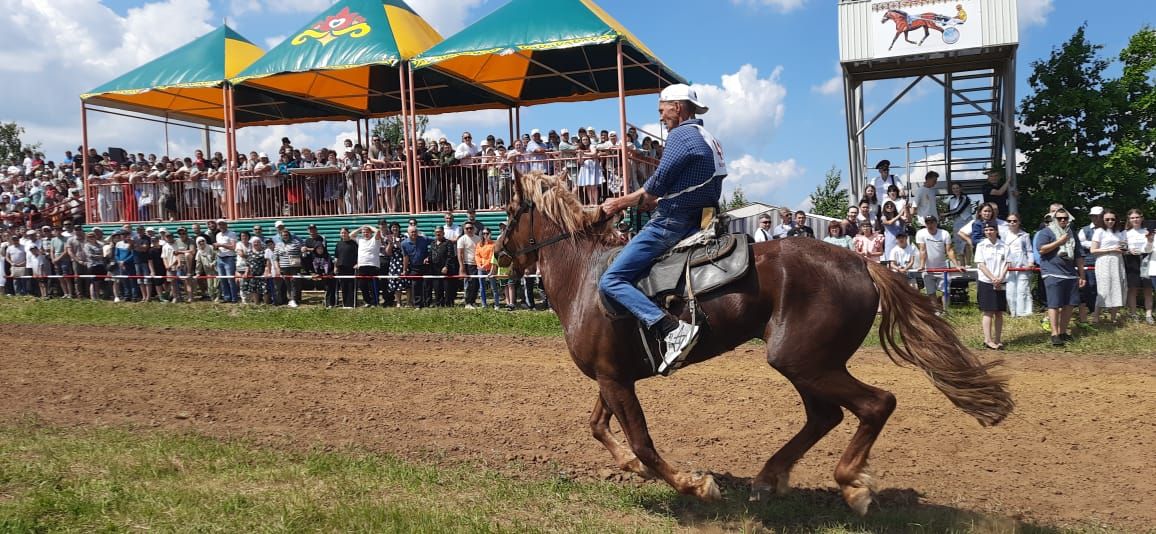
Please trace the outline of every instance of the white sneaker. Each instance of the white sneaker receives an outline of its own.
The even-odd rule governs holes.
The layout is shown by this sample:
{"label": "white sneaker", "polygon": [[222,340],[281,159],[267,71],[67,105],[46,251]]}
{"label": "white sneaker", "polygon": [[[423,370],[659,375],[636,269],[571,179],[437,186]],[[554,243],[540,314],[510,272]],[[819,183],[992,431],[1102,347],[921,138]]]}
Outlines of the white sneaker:
{"label": "white sneaker", "polygon": [[291,308],[296,308],[299,306],[298,305],[295,300],[290,300],[287,305]]}
{"label": "white sneaker", "polygon": [[122,301],[121,300],[119,297],[114,297],[114,303],[118,303]]}
{"label": "white sneaker", "polygon": [[681,367],[682,362],[689,353],[696,343],[700,328],[680,320],[678,327],[667,335],[664,339],[665,349],[662,362],[657,371],[664,376],[668,376]]}
{"label": "white sneaker", "polygon": [[467,304],[463,307],[466,309],[475,309],[475,306],[470,304]]}

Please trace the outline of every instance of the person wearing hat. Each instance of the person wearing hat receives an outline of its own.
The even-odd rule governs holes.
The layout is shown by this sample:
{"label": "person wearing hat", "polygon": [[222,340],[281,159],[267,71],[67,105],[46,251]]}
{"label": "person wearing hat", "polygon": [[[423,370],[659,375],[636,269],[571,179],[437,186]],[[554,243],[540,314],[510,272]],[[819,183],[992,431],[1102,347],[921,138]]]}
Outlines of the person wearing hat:
{"label": "person wearing hat", "polygon": [[535,171],[546,173],[550,172],[547,163],[547,143],[542,139],[540,130],[535,128],[531,131],[529,140],[525,144],[525,150],[528,155],[531,173]]}
{"label": "person wearing hat", "polygon": [[872,183],[874,185],[877,192],[886,192],[889,186],[894,185],[899,189],[901,197],[907,197],[907,192],[896,176],[890,173],[891,161],[884,159],[878,162],[875,168],[878,172]]}
{"label": "person wearing hat", "polygon": [[212,245],[216,250],[216,272],[220,277],[219,286],[221,293],[221,300],[226,303],[236,303],[241,300],[239,287],[235,278],[237,255],[236,249],[238,237],[236,233],[228,228],[228,222],[224,219],[219,219],[214,222],[217,229]]}
{"label": "person wearing hat", "polygon": [[700,230],[703,221],[712,218],[721,197],[721,183],[727,172],[721,146],[705,128],[697,115],[706,113],[709,108],[701,103],[694,89],[684,84],[674,84],[663,89],[659,98],[660,119],[669,131],[667,147],[657,169],[641,188],[629,194],[608,199],[600,206],[605,216],[613,216],[630,207],[655,210],[650,220],[624,248],[600,279],[599,288],[601,292],[627,309],[664,343],[663,360],[656,371],[666,377],[679,368],[697,341],[701,326],[683,321],[664,311],[632,285],[648,272],[655,259],[686,237]]}
{"label": "person wearing hat", "polygon": [[1002,168],[992,167],[984,170],[987,180],[982,187],[983,202],[994,204],[999,215],[1005,215],[1009,212],[1008,205],[1008,190],[1010,181],[1003,180],[1001,185],[1001,180],[1004,174]]}
{"label": "person wearing hat", "polygon": [[1081,303],[1079,289],[1086,285],[1084,257],[1079,253],[1081,243],[1071,225],[1071,214],[1062,208],[1052,213],[1052,222],[1036,233],[1033,239],[1034,248],[1038,251],[1040,271],[1044,284],[1052,346],[1063,346],[1073,339],[1068,330],[1074,308]]}
{"label": "person wearing hat", "polygon": [[28,279],[23,277],[28,275],[27,261],[28,257],[27,249],[17,234],[13,233],[9,238],[7,246],[5,247],[4,258],[11,267],[11,275],[13,279],[13,288],[16,296],[26,296],[29,292],[29,283]]}

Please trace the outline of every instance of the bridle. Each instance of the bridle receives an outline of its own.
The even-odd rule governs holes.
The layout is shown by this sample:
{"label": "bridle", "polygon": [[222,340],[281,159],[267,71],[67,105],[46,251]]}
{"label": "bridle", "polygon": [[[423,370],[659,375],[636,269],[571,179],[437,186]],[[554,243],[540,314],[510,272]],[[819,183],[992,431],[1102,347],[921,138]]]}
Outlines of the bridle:
{"label": "bridle", "polygon": [[[536,205],[533,201],[527,202],[523,200],[508,222],[506,230],[501,237],[502,246],[498,252],[499,257],[505,257],[522,256],[541,249],[571,237],[571,232],[563,232],[539,242],[533,237],[536,224]],[[527,246],[511,252],[508,249],[507,235],[511,234],[521,217],[525,213],[529,213],[530,223],[530,236]]]}

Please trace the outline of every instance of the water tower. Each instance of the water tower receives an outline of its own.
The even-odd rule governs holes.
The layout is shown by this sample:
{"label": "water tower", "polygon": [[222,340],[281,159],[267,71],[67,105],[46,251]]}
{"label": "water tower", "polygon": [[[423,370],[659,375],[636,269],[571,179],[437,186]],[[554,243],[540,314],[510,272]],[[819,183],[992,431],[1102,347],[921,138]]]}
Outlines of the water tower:
{"label": "water tower", "polygon": [[[978,193],[984,179],[980,171],[994,162],[1003,162],[1013,190],[1015,186],[1015,63],[1018,40],[1016,0],[842,0],[839,5],[840,62],[843,75],[851,191],[855,198],[861,196],[865,184],[874,176],[874,161],[869,161],[866,136],[872,125],[893,108],[918,82],[929,78],[943,87],[943,138],[937,141],[944,151],[944,188],[954,181],[962,184],[968,193]],[[908,78],[913,80],[873,117],[867,118],[864,112],[864,82]]]}

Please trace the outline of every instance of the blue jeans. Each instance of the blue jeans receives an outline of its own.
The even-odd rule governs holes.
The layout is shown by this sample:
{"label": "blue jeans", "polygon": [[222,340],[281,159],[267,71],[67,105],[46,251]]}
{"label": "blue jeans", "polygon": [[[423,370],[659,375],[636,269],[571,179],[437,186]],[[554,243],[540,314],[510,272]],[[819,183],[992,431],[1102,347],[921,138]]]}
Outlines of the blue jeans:
{"label": "blue jeans", "polygon": [[688,219],[679,219],[661,216],[654,217],[642,229],[624,248],[600,279],[599,290],[627,309],[648,327],[653,326],[664,316],[664,312],[633,285],[649,272],[655,259],[667,251],[684,238],[699,230],[697,212],[696,217]]}
{"label": "blue jeans", "polygon": [[221,295],[221,300],[225,302],[236,302],[239,300],[237,283],[234,277],[236,273],[236,256],[219,256],[216,263],[216,267],[218,275],[224,277],[219,280],[219,284]]}

